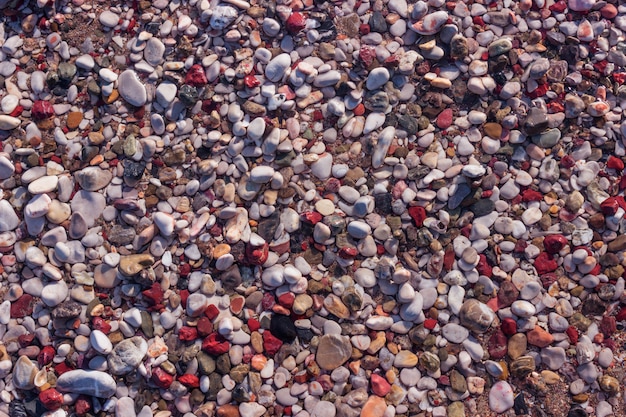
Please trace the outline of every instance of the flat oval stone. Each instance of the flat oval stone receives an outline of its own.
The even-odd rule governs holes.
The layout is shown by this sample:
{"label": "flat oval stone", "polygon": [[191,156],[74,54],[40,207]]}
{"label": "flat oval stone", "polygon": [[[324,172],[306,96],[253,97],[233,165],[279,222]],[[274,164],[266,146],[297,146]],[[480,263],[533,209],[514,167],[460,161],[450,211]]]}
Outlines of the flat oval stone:
{"label": "flat oval stone", "polygon": [[114,395],[116,390],[116,384],[114,379],[108,374],[104,372],[92,370],[72,370],[64,373],[57,379],[56,385],[56,389],[62,392],[87,395],[102,398],[108,398]]}
{"label": "flat oval stone", "polygon": [[121,96],[130,104],[136,107],[143,106],[147,100],[147,96],[146,89],[139,79],[135,71],[128,69],[121,73],[118,79],[118,90]]}
{"label": "flat oval stone", "polygon": [[270,61],[266,66],[264,76],[269,80],[273,82],[279,81],[284,75],[287,70],[291,64],[291,59],[290,55],[284,53],[277,56]]}

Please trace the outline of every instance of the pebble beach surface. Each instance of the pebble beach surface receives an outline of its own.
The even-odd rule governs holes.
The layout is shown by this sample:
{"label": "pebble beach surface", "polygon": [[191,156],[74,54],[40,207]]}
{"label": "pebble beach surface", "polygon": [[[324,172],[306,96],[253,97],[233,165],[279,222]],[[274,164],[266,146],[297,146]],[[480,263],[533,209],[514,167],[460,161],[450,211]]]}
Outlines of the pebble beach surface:
{"label": "pebble beach surface", "polygon": [[465,0],[344,0],[157,0],[109,1],[0,0],[0,417],[180,417],[489,417],[499,415],[620,417],[625,415],[626,215],[626,6],[615,0]]}

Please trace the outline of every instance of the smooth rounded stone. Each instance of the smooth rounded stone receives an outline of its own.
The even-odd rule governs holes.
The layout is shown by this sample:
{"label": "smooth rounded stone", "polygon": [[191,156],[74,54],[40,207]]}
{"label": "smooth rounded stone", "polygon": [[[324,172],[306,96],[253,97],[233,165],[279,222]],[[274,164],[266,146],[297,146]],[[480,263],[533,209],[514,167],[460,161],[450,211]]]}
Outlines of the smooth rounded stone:
{"label": "smooth rounded stone", "polygon": [[536,313],[536,309],[534,305],[527,301],[519,300],[512,303],[511,308],[512,312],[519,317],[526,318],[532,317]]}
{"label": "smooth rounded stone", "polygon": [[273,167],[267,166],[258,166],[253,168],[250,172],[250,180],[257,183],[265,183],[271,180],[274,175],[275,171]]}
{"label": "smooth rounded stone", "polygon": [[119,24],[120,16],[115,13],[114,13],[109,10],[104,10],[100,13],[99,18],[99,22],[104,26],[109,28],[113,28]]}
{"label": "smooth rounded stone", "polygon": [[152,37],[146,42],[146,46],[144,50],[144,57],[146,61],[149,64],[154,67],[161,64],[163,61],[163,57],[165,50],[165,46],[161,40],[157,37]]}
{"label": "smooth rounded stone", "polygon": [[354,280],[360,285],[365,288],[371,288],[375,286],[377,282],[377,280],[373,270],[366,268],[358,268],[354,274]]}
{"label": "smooth rounded stone", "polygon": [[110,171],[101,169],[97,167],[87,167],[75,174],[76,179],[81,188],[87,191],[97,191],[109,185],[113,176]]}
{"label": "smooth rounded stone", "polygon": [[18,118],[7,115],[0,115],[0,130],[12,130],[16,128],[21,125],[21,120]]}
{"label": "smooth rounded stone", "polygon": [[4,232],[11,231],[15,230],[20,224],[20,220],[15,211],[11,205],[8,200],[0,200],[0,232]]}
{"label": "smooth rounded stone", "polygon": [[497,413],[503,413],[513,407],[514,403],[514,395],[513,390],[509,383],[505,381],[498,381],[493,385],[489,391],[489,406],[491,410]]}
{"label": "smooth rounded stone", "polygon": [[30,183],[28,186],[28,190],[32,195],[47,193],[54,191],[57,187],[58,181],[59,180],[57,176],[43,176]]}
{"label": "smooth rounded stone", "polygon": [[265,135],[266,124],[264,118],[258,117],[251,121],[247,128],[247,132],[248,138],[255,141],[260,139]]}
{"label": "smooth rounded stone", "polygon": [[614,359],[614,355],[611,349],[609,348],[604,348],[599,352],[598,357],[598,364],[603,367],[606,368],[610,367],[613,363]]}
{"label": "smooth rounded stone", "polygon": [[221,4],[212,8],[213,10],[209,23],[212,28],[218,30],[223,30],[229,26],[239,15],[238,11],[233,6]]}
{"label": "smooth rounded stone", "polygon": [[20,356],[16,362],[13,371],[13,383],[16,388],[23,390],[29,390],[35,388],[35,376],[39,370],[36,364],[31,361],[27,356]]}
{"label": "smooth rounded stone", "polygon": [[35,267],[42,267],[47,261],[46,257],[42,250],[37,247],[33,246],[27,249],[25,253],[25,261],[31,265]]}
{"label": "smooth rounded stone", "polygon": [[128,69],[121,73],[118,79],[118,90],[123,99],[135,107],[141,107],[147,102],[147,96],[146,89],[139,79],[135,71]]}
{"label": "smooth rounded stone", "polygon": [[546,365],[549,369],[553,370],[557,370],[561,368],[564,364],[567,359],[565,350],[561,347],[546,347],[541,350],[541,362]]}
{"label": "smooth rounded stone", "polygon": [[347,229],[348,233],[353,237],[357,239],[362,239],[371,234],[372,230],[370,226],[366,223],[361,221],[353,221],[348,224]]}
{"label": "smooth rounded stone", "polygon": [[520,291],[520,297],[524,300],[531,300],[537,296],[541,293],[543,287],[540,282],[535,281],[531,281],[524,284]]}
{"label": "smooth rounded stone", "polygon": [[207,297],[203,294],[198,293],[190,294],[187,299],[187,303],[186,308],[187,314],[192,317],[197,317],[205,311],[209,304]]}
{"label": "smooth rounded stone", "polygon": [[264,270],[261,277],[263,283],[270,287],[278,287],[283,284],[285,280],[284,271],[284,267],[281,265],[274,265]]}
{"label": "smooth rounded stone", "polygon": [[116,345],[107,357],[108,367],[111,373],[115,375],[124,375],[136,369],[141,363],[147,353],[148,346],[145,340],[141,336],[137,336],[123,340]]}
{"label": "smooth rounded stone", "polygon": [[568,6],[571,10],[579,12],[583,12],[591,10],[596,3],[596,0],[568,0]]}
{"label": "smooth rounded stone", "polygon": [[133,398],[127,397],[122,397],[124,398],[119,398],[115,405],[115,417],[137,417],[135,410],[135,402]]}
{"label": "smooth rounded stone", "polygon": [[462,171],[463,175],[467,176],[469,178],[479,178],[486,174],[486,168],[481,165],[472,165],[474,164],[470,165],[463,166]]}
{"label": "smooth rounded stone", "polygon": [[486,305],[474,299],[470,299],[464,302],[459,312],[459,317],[462,325],[467,328],[478,333],[483,333],[488,330],[495,318],[495,313]]}
{"label": "smooth rounded stone", "polygon": [[53,307],[58,305],[66,299],[69,293],[68,285],[63,281],[57,281],[48,284],[44,286],[41,297],[42,301],[49,307]]}
{"label": "smooth rounded stone", "polygon": [[167,237],[171,236],[174,232],[175,226],[175,219],[169,213],[158,212],[153,215],[153,220],[155,225],[159,231],[163,236]]}
{"label": "smooth rounded stone", "polygon": [[372,157],[372,168],[380,168],[383,164],[384,159],[395,136],[395,128],[392,126],[388,126],[379,134],[374,151]]}
{"label": "smooth rounded stone", "polygon": [[280,405],[287,406],[291,406],[295,405],[299,401],[297,397],[292,396],[289,388],[282,388],[276,391],[276,400]]}
{"label": "smooth rounded stone", "polygon": [[90,336],[90,342],[92,347],[98,352],[102,354],[108,354],[112,351],[113,347],[111,342],[107,336],[103,332],[99,330],[93,330]]}
{"label": "smooth rounded stone", "polygon": [[507,38],[503,38],[493,41],[488,47],[488,52],[490,57],[498,56],[506,53],[510,51],[513,46],[511,40]]}
{"label": "smooth rounded stone", "polygon": [[459,344],[469,337],[469,331],[464,327],[460,325],[453,323],[449,323],[442,327],[442,335],[449,341],[453,343]]}
{"label": "smooth rounded stone", "polygon": [[383,67],[379,67],[372,70],[368,75],[366,83],[366,88],[369,90],[374,90],[379,88],[383,86],[390,79],[390,75],[388,69]]}
{"label": "smooth rounded stone", "polygon": [[332,169],[333,157],[330,153],[326,153],[321,155],[318,160],[311,165],[311,174],[321,180],[325,180],[329,178],[332,173]]}
{"label": "smooth rounded stone", "polygon": [[272,82],[276,82],[283,78],[287,70],[291,65],[291,58],[289,54],[284,53],[278,55],[269,62],[265,68],[264,74],[267,79]]}
{"label": "smooth rounded stone", "polygon": [[80,213],[83,219],[85,220],[87,227],[91,227],[95,224],[95,220],[101,216],[106,206],[106,198],[100,193],[83,190],[79,190],[71,200],[70,204],[73,213]]}
{"label": "smooth rounded stone", "polygon": [[366,117],[365,122],[363,129],[363,133],[366,134],[370,133],[374,131],[383,125],[387,117],[382,113],[376,112],[372,112]]}
{"label": "smooth rounded stone", "polygon": [[56,389],[61,392],[80,394],[102,398],[108,398],[114,395],[116,390],[116,384],[114,379],[108,374],[104,372],[92,370],[72,370],[64,373],[58,377],[56,384]]}
{"label": "smooth rounded stone", "polygon": [[333,334],[325,334],[319,338],[319,341],[315,357],[318,365],[324,370],[331,371],[341,366],[351,357],[352,351],[352,345],[349,338],[350,337]]}
{"label": "smooth rounded stone", "polygon": [[13,163],[7,158],[4,156],[0,156],[0,180],[4,180],[11,177],[14,173],[15,171],[15,167]]}

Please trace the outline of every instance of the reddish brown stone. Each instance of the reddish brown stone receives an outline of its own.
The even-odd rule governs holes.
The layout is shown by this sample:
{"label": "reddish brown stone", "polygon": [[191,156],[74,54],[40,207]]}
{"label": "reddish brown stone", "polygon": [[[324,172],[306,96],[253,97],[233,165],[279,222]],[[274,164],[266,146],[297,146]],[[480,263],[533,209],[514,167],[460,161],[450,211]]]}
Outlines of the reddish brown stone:
{"label": "reddish brown stone", "polygon": [[22,318],[31,315],[33,311],[34,301],[33,297],[29,294],[25,294],[11,304],[10,311],[11,318]]}
{"label": "reddish brown stone", "polygon": [[41,392],[39,395],[39,399],[46,409],[51,410],[55,410],[59,408],[63,405],[63,395],[54,388],[50,388]]}

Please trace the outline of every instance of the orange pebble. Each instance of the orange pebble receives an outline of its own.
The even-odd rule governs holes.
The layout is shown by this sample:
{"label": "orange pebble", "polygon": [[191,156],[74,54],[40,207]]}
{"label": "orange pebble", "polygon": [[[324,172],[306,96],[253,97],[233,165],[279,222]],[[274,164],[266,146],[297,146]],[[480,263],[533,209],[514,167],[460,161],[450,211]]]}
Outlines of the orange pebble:
{"label": "orange pebble", "polygon": [[365,112],[365,108],[363,104],[361,103],[357,105],[354,110],[354,115],[356,116],[360,116],[364,114]]}
{"label": "orange pebble", "polygon": [[267,363],[267,358],[263,355],[259,354],[255,354],[252,358],[250,363],[252,368],[258,371],[260,371],[264,368]]}

